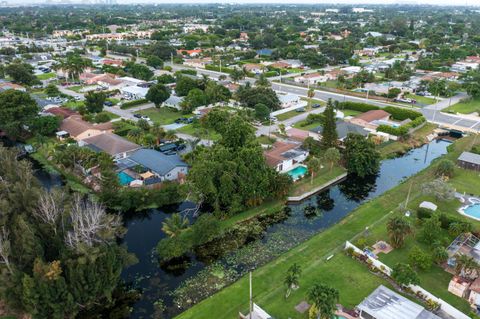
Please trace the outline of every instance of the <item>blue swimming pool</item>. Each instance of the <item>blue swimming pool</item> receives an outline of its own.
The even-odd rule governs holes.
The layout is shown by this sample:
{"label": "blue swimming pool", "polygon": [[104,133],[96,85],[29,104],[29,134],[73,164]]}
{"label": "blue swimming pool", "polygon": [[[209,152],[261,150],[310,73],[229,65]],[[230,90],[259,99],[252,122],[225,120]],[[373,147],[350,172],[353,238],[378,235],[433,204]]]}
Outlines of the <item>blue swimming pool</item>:
{"label": "blue swimming pool", "polygon": [[304,166],[297,166],[297,167],[287,172],[292,178],[294,180],[296,180],[305,175],[307,171],[307,168]]}
{"label": "blue swimming pool", "polygon": [[120,182],[121,185],[126,186],[124,185],[128,185],[135,179],[126,173],[122,171],[123,172],[119,172],[118,175]]}
{"label": "blue swimming pool", "polygon": [[464,210],[464,212],[465,214],[474,218],[480,219],[480,205],[479,203],[468,206]]}

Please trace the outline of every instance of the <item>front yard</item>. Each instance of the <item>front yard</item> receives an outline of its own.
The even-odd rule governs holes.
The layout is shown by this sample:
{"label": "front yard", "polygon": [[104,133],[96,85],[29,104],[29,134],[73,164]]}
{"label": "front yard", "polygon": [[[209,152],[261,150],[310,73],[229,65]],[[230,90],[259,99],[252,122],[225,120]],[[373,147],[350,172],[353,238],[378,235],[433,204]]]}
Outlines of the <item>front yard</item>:
{"label": "front yard", "polygon": [[329,165],[325,165],[320,171],[316,173],[312,180],[310,176],[306,176],[299,180],[295,182],[290,193],[290,196],[299,196],[325,184],[343,174],[346,172],[346,169],[338,165],[334,165],[332,169],[330,169]]}
{"label": "front yard", "polygon": [[142,110],[135,113],[148,116],[152,121],[161,125],[166,125],[174,123],[178,118],[185,117],[192,117],[192,114],[186,115],[175,109],[166,107],[162,107],[158,108],[153,107],[148,109]]}
{"label": "front yard", "polygon": [[430,105],[436,103],[436,102],[435,98],[433,98],[412,94],[409,93],[404,96],[407,98],[415,99],[418,103],[420,103],[424,105]]}
{"label": "front yard", "polygon": [[480,112],[480,99],[473,99],[471,100],[462,102],[462,101],[447,108],[443,110],[444,112],[453,113],[457,113],[468,114],[475,113],[475,115],[479,115],[478,112]]}

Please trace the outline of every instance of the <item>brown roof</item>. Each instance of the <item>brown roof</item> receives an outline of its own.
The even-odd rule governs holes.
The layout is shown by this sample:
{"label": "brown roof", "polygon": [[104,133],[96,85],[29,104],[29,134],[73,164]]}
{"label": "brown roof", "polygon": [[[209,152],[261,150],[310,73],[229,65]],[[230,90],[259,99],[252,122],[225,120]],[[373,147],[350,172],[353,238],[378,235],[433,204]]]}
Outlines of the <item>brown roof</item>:
{"label": "brown roof", "polygon": [[298,147],[298,144],[289,143],[281,142],[278,141],[273,144],[272,149],[265,151],[264,154],[267,163],[270,167],[274,167],[278,164],[284,160],[284,158],[281,154]]}
{"label": "brown roof", "polygon": [[73,115],[64,119],[62,122],[59,129],[68,132],[70,136],[75,137],[90,129],[94,129],[102,131],[112,130],[112,125],[110,122],[99,124],[94,124],[87,122],[82,119],[80,115]]}
{"label": "brown roof", "polygon": [[76,112],[70,109],[61,107],[52,107],[44,111],[46,112],[54,115],[63,117],[64,119],[76,114],[77,114]]}
{"label": "brown roof", "polygon": [[474,291],[478,293],[480,293],[480,277],[476,279],[475,279],[470,286],[470,290]]}
{"label": "brown roof", "polygon": [[125,139],[115,134],[111,133],[105,133],[90,137],[82,141],[92,146],[95,148],[105,152],[113,156],[122,153],[136,150],[140,148],[140,146]]}
{"label": "brown roof", "polygon": [[359,119],[363,120],[367,122],[371,122],[373,121],[382,119],[390,115],[389,113],[383,110],[371,110],[356,116],[355,119]]}

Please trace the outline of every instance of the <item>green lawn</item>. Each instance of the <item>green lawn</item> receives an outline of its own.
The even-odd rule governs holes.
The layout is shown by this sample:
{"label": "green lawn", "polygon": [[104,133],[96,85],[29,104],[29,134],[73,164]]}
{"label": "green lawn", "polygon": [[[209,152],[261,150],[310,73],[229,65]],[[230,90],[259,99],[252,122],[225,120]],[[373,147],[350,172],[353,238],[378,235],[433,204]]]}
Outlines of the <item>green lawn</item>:
{"label": "green lawn", "polygon": [[296,110],[292,110],[275,116],[279,121],[284,121],[300,114],[304,112],[297,112]]}
{"label": "green lawn", "polygon": [[107,98],[106,100],[111,102],[115,105],[119,103],[120,101],[119,99],[115,98]]}
{"label": "green lawn", "polygon": [[36,76],[39,80],[45,80],[53,78],[57,77],[56,76],[56,74],[52,72],[50,73],[43,73]]}
{"label": "green lawn", "polygon": [[304,130],[308,131],[321,125],[321,123],[319,122],[314,122],[309,124],[305,124],[307,123],[306,120],[301,121],[297,122],[292,126],[295,128]]}
{"label": "green lawn", "polygon": [[153,107],[152,108],[146,109],[135,113],[148,116],[152,121],[161,125],[166,125],[174,123],[177,118],[184,117],[190,117],[194,115],[184,115],[179,111],[172,108],[164,107],[157,108]]}
{"label": "green lawn", "polygon": [[360,114],[362,114],[362,112],[354,110],[346,109],[342,109],[344,110],[341,110],[344,114],[345,117],[350,116],[356,116]]}
{"label": "green lawn", "polygon": [[476,112],[480,112],[480,99],[473,99],[467,102],[460,102],[449,107],[443,110],[444,112],[457,113],[468,114]]}
{"label": "green lawn", "polygon": [[[338,289],[340,293],[340,303],[347,307],[353,307],[360,302],[380,284],[386,282],[368,272],[367,267],[343,255],[342,248],[346,240],[350,240],[355,236],[364,232],[367,226],[375,233],[381,232],[385,227],[385,222],[390,216],[389,212],[396,209],[405,199],[411,185],[411,196],[412,202],[421,196],[420,188],[423,183],[433,179],[434,163],[430,168],[426,169],[377,198],[367,202],[351,213],[340,222],[322,232],[253,272],[253,289],[255,302],[260,305],[271,315],[278,318],[305,319],[308,315],[301,315],[296,312],[293,307],[305,299],[308,289],[315,283],[325,283]],[[248,308],[248,275],[181,314],[177,317],[182,319],[193,318],[234,318],[238,316],[238,311],[246,312]],[[446,293],[445,278],[443,274],[437,280],[435,274],[430,276],[422,275],[422,285],[432,293],[443,297],[462,310],[467,310],[466,301],[454,296],[450,296]],[[285,300],[285,288],[283,283],[286,271],[294,263],[299,264],[303,270],[300,280],[300,288]],[[466,149],[472,141],[471,136],[456,142],[450,153],[445,158],[456,159],[462,150]],[[333,254],[333,258],[326,262],[326,258]]]}
{"label": "green lawn", "polygon": [[178,132],[186,134],[197,137],[202,139],[206,139],[214,141],[220,140],[221,135],[211,130],[207,130],[203,128],[200,124],[196,123],[198,124],[189,124],[182,127],[176,130]]}
{"label": "green lawn", "polygon": [[430,105],[435,103],[435,99],[433,98],[422,96],[411,94],[410,93],[405,95],[406,98],[409,98],[417,100],[417,102],[426,105]]}
{"label": "green lawn", "polygon": [[456,166],[454,177],[449,180],[449,181],[455,188],[458,192],[470,194],[480,196],[480,173],[476,171],[463,169]]}
{"label": "green lawn", "polygon": [[310,176],[306,176],[300,180],[294,183],[293,187],[290,193],[291,196],[298,196],[310,191],[334,179],[347,171],[343,167],[336,165],[330,170],[329,165],[326,165],[314,176],[313,181]]}
{"label": "green lawn", "polygon": [[81,90],[86,87],[82,85],[76,85],[78,86],[74,86],[66,87],[67,90],[70,90],[75,92],[80,93],[80,89]]}
{"label": "green lawn", "polygon": [[257,137],[257,141],[261,144],[268,145],[273,145],[271,144],[275,143],[276,139],[272,137],[269,137],[265,135],[260,135],[262,136]]}
{"label": "green lawn", "polygon": [[63,106],[74,110],[81,106],[83,106],[85,105],[84,101],[69,101],[65,103],[64,102]]}

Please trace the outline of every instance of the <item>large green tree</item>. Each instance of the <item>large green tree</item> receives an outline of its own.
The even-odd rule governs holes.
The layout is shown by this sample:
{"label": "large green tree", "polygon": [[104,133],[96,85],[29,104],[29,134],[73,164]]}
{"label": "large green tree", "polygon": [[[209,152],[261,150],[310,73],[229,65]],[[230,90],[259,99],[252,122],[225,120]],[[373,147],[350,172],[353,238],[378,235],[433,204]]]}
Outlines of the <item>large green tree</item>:
{"label": "large green tree", "polygon": [[33,85],[39,83],[38,79],[33,75],[33,68],[29,64],[16,62],[8,65],[5,69],[6,74],[10,76],[15,83],[27,85]]}
{"label": "large green tree", "polygon": [[323,114],[324,115],[322,135],[321,144],[322,148],[326,150],[326,149],[337,146],[338,141],[338,135],[336,131],[336,125],[335,112],[333,104],[331,99],[329,99],[325,110]]}
{"label": "large green tree", "polygon": [[147,93],[146,98],[148,100],[154,103],[156,107],[158,107],[162,105],[162,103],[166,101],[170,96],[170,92],[168,88],[165,85],[161,84],[157,84],[155,85],[150,87]]}
{"label": "large green tree", "polygon": [[390,219],[387,223],[387,230],[391,245],[396,248],[401,248],[405,241],[406,236],[412,233],[413,229],[409,221],[405,217],[401,216],[395,216]]}
{"label": "large green tree", "polygon": [[375,144],[370,140],[359,134],[349,133],[346,138],[344,143],[345,147],[344,157],[346,162],[346,166],[349,173],[354,174],[360,177],[376,174],[379,168],[380,162],[380,156],[375,147]]}
{"label": "large green tree", "polygon": [[89,113],[97,113],[102,112],[106,98],[106,94],[102,92],[98,92],[90,91],[85,95],[85,106]]}
{"label": "large green tree", "polygon": [[337,308],[336,304],[338,303],[339,299],[339,293],[336,289],[323,284],[315,284],[308,292],[308,300],[312,303],[312,307],[315,307],[317,319],[329,319],[333,317]]}
{"label": "large green tree", "polygon": [[0,129],[4,131],[13,138],[17,138],[25,126],[29,126],[36,117],[37,117],[40,110],[35,100],[31,98],[29,94],[27,93],[15,90],[8,90],[0,93]]}

